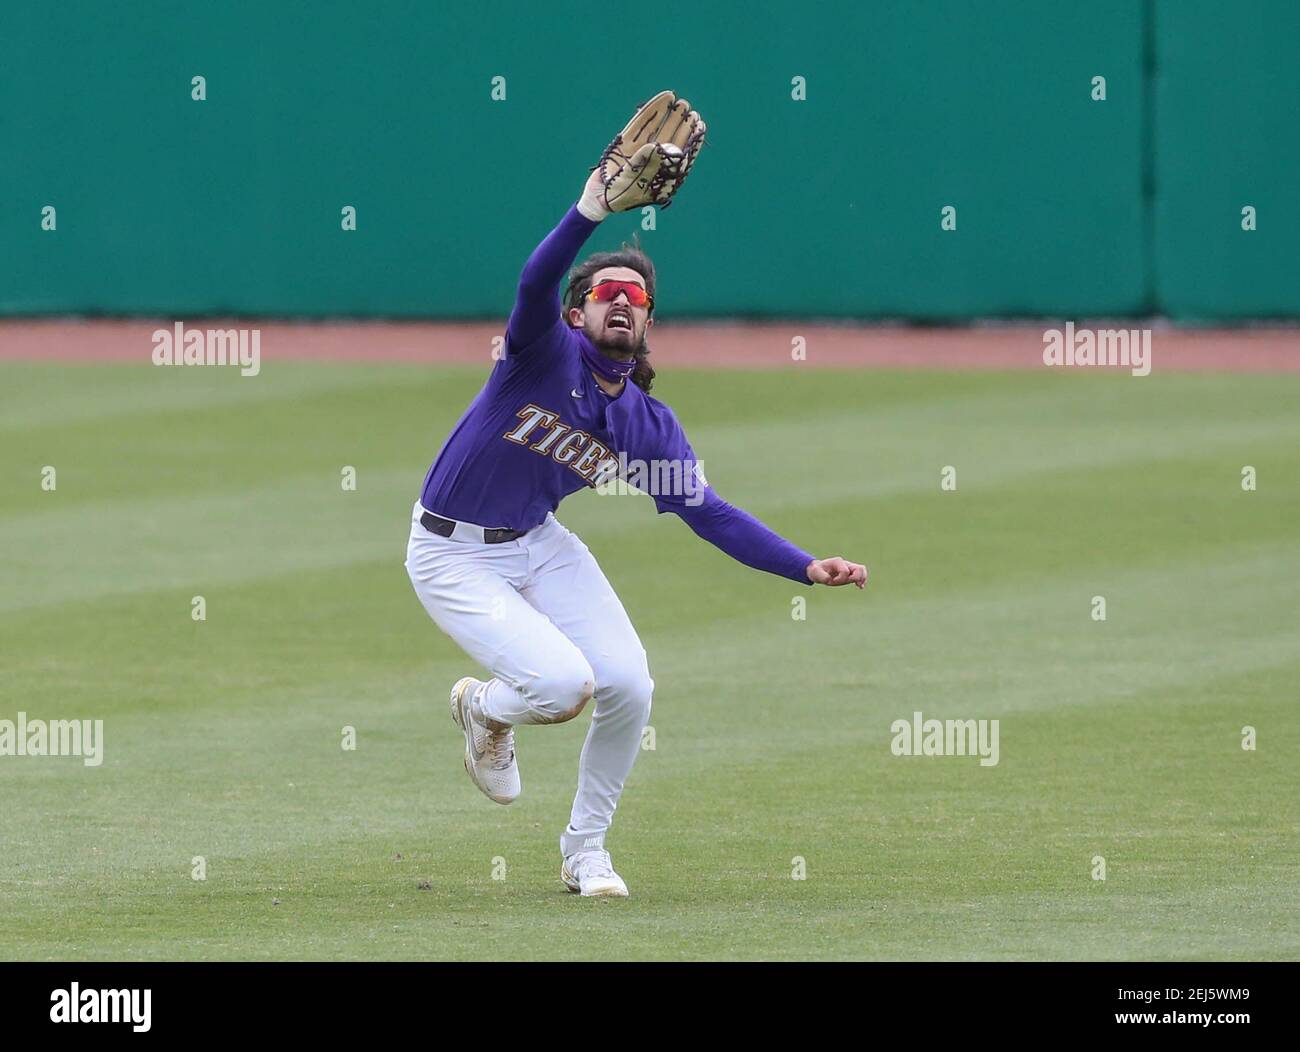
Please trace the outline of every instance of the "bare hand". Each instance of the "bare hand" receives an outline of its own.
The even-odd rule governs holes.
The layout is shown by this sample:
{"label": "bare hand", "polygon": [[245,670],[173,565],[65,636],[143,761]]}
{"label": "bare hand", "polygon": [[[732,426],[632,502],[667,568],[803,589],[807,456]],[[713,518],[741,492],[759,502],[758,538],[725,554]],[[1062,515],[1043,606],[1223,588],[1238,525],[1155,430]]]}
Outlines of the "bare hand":
{"label": "bare hand", "polygon": [[814,559],[806,569],[806,574],[811,583],[838,586],[853,583],[860,589],[865,588],[868,572],[864,565],[853,563],[838,556],[825,559]]}

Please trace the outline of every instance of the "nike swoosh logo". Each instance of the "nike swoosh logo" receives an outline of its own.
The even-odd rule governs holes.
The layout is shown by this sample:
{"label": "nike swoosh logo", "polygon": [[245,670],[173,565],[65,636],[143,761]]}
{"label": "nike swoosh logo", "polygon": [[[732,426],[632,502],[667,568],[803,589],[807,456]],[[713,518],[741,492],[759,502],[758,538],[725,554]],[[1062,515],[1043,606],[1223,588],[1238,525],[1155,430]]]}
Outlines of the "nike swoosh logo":
{"label": "nike swoosh logo", "polygon": [[575,388],[570,391],[572,398],[579,399],[584,397],[583,393]]}
{"label": "nike swoosh logo", "polygon": [[477,764],[482,760],[484,754],[477,746],[474,731],[472,718],[468,710],[468,706],[463,700],[460,704],[461,710],[461,717],[464,725],[468,747],[473,760]]}

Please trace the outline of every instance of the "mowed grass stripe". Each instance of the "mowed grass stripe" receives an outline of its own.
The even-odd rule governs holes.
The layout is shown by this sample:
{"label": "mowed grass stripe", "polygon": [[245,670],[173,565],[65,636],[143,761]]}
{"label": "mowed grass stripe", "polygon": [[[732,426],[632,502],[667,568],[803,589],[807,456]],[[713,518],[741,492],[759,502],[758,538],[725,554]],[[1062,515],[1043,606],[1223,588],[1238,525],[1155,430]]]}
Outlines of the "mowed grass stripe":
{"label": "mowed grass stripe", "polygon": [[[205,414],[255,414],[264,403],[285,403],[329,396],[330,392],[353,391],[373,385],[396,387],[403,383],[401,368],[367,369],[363,367],[291,366],[267,362],[259,376],[242,377],[232,369],[165,368],[123,363],[101,364],[52,364],[7,362],[1,366],[6,382],[0,397],[0,431],[24,432],[41,440],[109,433],[113,439],[127,420],[152,419],[175,426],[180,421],[196,422]],[[191,428],[189,434],[202,440],[202,428]]]}
{"label": "mowed grass stripe", "polygon": [[[664,661],[696,662],[702,638],[714,649],[739,641],[741,660],[750,658],[749,641],[771,632],[782,647],[836,643],[866,658],[882,652],[924,665],[926,650],[940,643],[950,652],[964,643],[974,665],[992,675],[999,640],[1013,641],[1017,664],[1041,651],[1044,663],[1081,655],[1093,660],[1095,642],[1103,640],[1112,661],[1125,657],[1119,676],[1154,674],[1159,641],[1193,640],[1170,656],[1172,664],[1194,668],[1208,660],[1254,660],[1295,651],[1293,622],[1275,616],[1297,584],[1300,544],[1289,540],[1221,545],[1211,563],[1194,550],[1181,560],[1165,551],[1154,567],[1118,561],[1081,571],[1062,561],[1050,576],[970,582],[948,563],[914,566],[918,574],[939,574],[943,587],[915,588],[906,565],[892,565],[867,593],[804,589],[737,571],[721,592],[695,582],[708,580],[707,559],[698,573],[687,552],[663,551],[674,571],[667,576],[657,560],[636,569],[614,562],[609,572],[646,640],[663,640]],[[139,671],[128,684],[142,698],[177,689],[170,671],[158,678],[148,659],[156,651],[185,656],[183,689],[210,681],[233,687],[251,679],[254,689],[274,689],[294,681],[295,659],[323,672],[352,663],[359,629],[372,638],[365,651],[409,666],[423,650],[452,646],[424,618],[395,553],[391,558],[340,570],[290,572],[278,562],[269,580],[220,580],[216,588],[203,586],[211,620],[198,625],[190,619],[190,596],[177,588],[154,589],[128,602],[82,599],[42,614],[11,615],[13,638],[32,643],[15,649],[13,668],[31,673],[38,698],[50,688],[75,694],[77,685],[102,698],[105,686],[94,670],[117,655],[138,655]],[[80,630],[86,642],[51,662],[45,642]],[[686,611],[652,613],[664,593],[700,595]],[[1232,640],[1238,657],[1200,646],[1199,639]],[[1092,622],[1092,597],[1107,598],[1109,622]],[[808,621],[791,620],[794,600],[806,602]],[[331,638],[334,646],[322,654],[322,641]],[[686,535],[682,544],[700,546]]]}
{"label": "mowed grass stripe", "polygon": [[[1208,547],[1252,529],[1273,537],[1289,533],[1300,504],[1300,493],[1276,486],[1300,458],[1252,457],[1270,483],[1266,493],[1244,494],[1232,466],[1241,454],[1213,461],[1134,458],[1110,476],[1095,467],[1045,470],[1043,480],[995,486],[961,477],[956,493],[939,493],[936,477],[929,480],[930,492],[910,499],[866,500],[829,481],[812,493],[746,502],[806,547],[847,553],[879,563],[899,554],[897,545],[929,544],[927,557],[942,560],[958,555],[976,568],[1005,568],[1005,561],[989,557],[1015,533],[1025,555],[1073,544],[1081,559],[1129,559],[1135,546],[1154,556],[1171,540]],[[420,482],[404,470],[371,471],[361,467],[358,492],[344,491],[334,473],[278,479],[236,494],[146,500],[125,498],[81,508],[55,508],[0,520],[10,586],[0,596],[0,613],[55,603],[87,601],[114,593],[248,580],[261,576],[373,560],[388,552],[401,564],[409,512]],[[583,535],[597,539],[630,530],[666,536],[673,528],[654,521],[654,505],[644,497],[579,494],[564,505],[562,518]],[[1079,528],[1063,523],[1072,514],[1096,543],[1074,544]],[[1002,529],[970,528],[974,516],[996,519]],[[849,504],[847,517],[824,515],[831,501]],[[826,530],[819,526],[826,519],[845,523],[849,529]],[[919,469],[907,490],[923,489]]]}
{"label": "mowed grass stripe", "polygon": [[[1249,443],[1275,427],[1293,434],[1295,380],[1276,377],[1276,388],[1243,395],[1240,377],[1221,380],[1217,389],[1206,389],[1204,377],[1182,375],[1144,383],[1117,377],[1076,377],[1074,382],[1032,374],[1001,374],[997,389],[957,374],[890,376],[889,390],[911,396],[880,405],[877,374],[836,374],[832,392],[811,373],[759,378],[727,383],[729,397],[754,398],[758,416],[742,422],[689,409],[682,414],[700,455],[721,471],[722,485],[747,489],[755,472],[763,484],[792,458],[798,469],[787,482],[829,477],[869,495],[915,485],[913,463],[921,464],[927,478],[961,454],[977,465],[994,460],[1013,475],[1033,464],[1068,467],[1152,456],[1226,438],[1234,429]],[[364,371],[339,366],[309,371],[283,366],[238,385],[221,371],[192,371],[179,393],[174,379],[126,423],[78,428],[52,422],[17,436],[7,453],[18,470],[63,461],[66,500],[230,490],[301,470],[305,455],[335,470],[343,461],[381,470],[427,461],[483,378],[476,370],[379,367]],[[16,487],[10,513],[49,504],[36,487]],[[82,460],[112,454],[112,475],[81,469]],[[118,370],[148,381],[168,370]],[[91,405],[109,397],[91,388],[79,393]],[[673,385],[685,396],[696,392],[683,375]],[[259,392],[258,397],[232,400],[230,390]],[[51,375],[63,382],[82,373],[65,369]],[[759,400],[772,395],[780,414]],[[123,391],[138,401],[136,387]]]}

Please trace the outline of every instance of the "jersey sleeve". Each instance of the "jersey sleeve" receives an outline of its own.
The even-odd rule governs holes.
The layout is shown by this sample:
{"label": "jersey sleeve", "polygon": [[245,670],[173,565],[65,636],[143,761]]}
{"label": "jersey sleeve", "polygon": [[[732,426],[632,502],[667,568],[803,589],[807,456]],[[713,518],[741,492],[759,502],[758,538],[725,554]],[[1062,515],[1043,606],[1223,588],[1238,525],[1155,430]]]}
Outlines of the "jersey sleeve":
{"label": "jersey sleeve", "polygon": [[556,325],[562,324],[559,286],[583,245],[599,224],[583,216],[576,206],[571,207],[559,224],[546,236],[529,257],[520,276],[515,303],[507,326],[505,352],[507,357],[523,353]]}
{"label": "jersey sleeve", "polygon": [[751,514],[721,498],[709,484],[701,466],[678,421],[662,406],[665,417],[653,437],[645,445],[657,455],[629,465],[629,482],[652,495],[659,513],[671,512],[677,515],[699,536],[742,564],[811,586],[806,571],[814,557],[776,533]]}
{"label": "jersey sleeve", "polygon": [[798,583],[811,585],[806,572],[814,557],[782,537],[746,511],[731,504],[706,487],[704,500],[698,506],[686,504],[668,509],[678,514],[695,533],[742,564],[787,578]]}

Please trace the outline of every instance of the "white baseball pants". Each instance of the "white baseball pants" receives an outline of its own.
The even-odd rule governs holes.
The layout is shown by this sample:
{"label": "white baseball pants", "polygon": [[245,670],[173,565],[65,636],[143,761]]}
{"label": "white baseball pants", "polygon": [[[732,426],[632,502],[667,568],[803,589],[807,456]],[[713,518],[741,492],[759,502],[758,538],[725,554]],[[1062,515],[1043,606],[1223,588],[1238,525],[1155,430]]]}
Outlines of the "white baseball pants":
{"label": "white baseball pants", "polygon": [[653,687],[645,651],[621,603],[587,546],[552,515],[518,540],[495,544],[441,537],[426,530],[419,521],[424,508],[415,503],[405,566],[419,599],[437,625],[493,676],[479,699],[484,715],[506,724],[564,723],[594,697],[594,714],[579,760],[578,785],[568,826],[561,840],[562,853],[601,846],[640,746],[641,735],[649,717]]}

